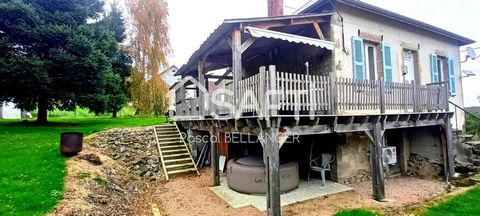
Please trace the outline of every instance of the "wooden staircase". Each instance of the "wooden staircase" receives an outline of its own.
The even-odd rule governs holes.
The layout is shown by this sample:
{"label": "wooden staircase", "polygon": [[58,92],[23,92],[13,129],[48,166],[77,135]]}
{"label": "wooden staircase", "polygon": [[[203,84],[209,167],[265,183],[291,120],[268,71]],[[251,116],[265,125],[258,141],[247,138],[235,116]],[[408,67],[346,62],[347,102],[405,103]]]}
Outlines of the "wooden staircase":
{"label": "wooden staircase", "polygon": [[169,176],[176,174],[191,172],[195,171],[199,176],[199,173],[195,163],[191,155],[188,147],[184,141],[178,128],[175,122],[172,124],[166,124],[154,126],[154,131],[162,165],[163,171],[167,180],[169,180]]}

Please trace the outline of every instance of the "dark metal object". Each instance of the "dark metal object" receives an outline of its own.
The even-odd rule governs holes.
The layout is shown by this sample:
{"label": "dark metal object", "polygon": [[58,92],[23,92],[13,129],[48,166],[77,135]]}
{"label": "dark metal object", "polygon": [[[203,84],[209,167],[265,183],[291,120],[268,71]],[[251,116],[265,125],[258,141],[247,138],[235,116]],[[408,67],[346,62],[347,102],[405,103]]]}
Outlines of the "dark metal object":
{"label": "dark metal object", "polygon": [[83,143],[83,133],[77,132],[63,132],[65,133],[61,133],[60,146],[60,151],[63,155],[68,156],[72,156],[82,151]]}

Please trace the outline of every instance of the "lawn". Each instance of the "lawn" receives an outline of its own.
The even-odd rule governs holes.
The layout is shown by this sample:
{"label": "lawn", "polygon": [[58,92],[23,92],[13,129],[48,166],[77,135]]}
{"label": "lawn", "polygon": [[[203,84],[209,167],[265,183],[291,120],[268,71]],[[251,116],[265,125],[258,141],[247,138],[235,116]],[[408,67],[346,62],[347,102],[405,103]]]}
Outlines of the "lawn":
{"label": "lawn", "polygon": [[66,160],[59,152],[59,136],[61,132],[70,131],[77,131],[82,132],[86,135],[110,128],[153,125],[165,122],[165,118],[119,118],[115,119],[107,118],[49,118],[50,124],[46,126],[39,126],[32,123],[34,122],[22,122],[18,120],[0,120],[0,215],[42,215],[50,211],[61,199],[63,191],[66,164]]}
{"label": "lawn", "polygon": [[467,215],[480,215],[480,206],[478,203],[480,200],[480,187],[478,184],[477,186],[464,193],[450,198],[426,208],[424,212],[420,215],[431,216],[446,216]]}
{"label": "lawn", "polygon": [[348,210],[343,210],[336,213],[334,216],[378,216],[379,214],[374,212],[367,209],[346,209]]}
{"label": "lawn", "polygon": [[[480,198],[480,185],[478,185],[464,193],[448,198],[444,200],[428,206],[424,207],[417,208],[412,215],[431,216],[454,216],[465,215],[471,216],[480,215],[480,205],[478,205]],[[336,213],[335,216],[375,216],[380,214],[367,209],[346,209],[348,210],[343,210]]]}

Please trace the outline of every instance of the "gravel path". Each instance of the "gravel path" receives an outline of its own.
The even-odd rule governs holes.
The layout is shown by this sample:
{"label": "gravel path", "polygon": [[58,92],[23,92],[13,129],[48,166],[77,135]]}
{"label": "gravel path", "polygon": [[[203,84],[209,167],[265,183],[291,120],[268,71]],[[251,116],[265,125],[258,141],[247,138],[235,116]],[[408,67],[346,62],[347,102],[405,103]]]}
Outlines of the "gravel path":
{"label": "gravel path", "polygon": [[161,201],[163,210],[167,215],[174,216],[178,215],[180,216],[215,215],[242,216],[246,215],[250,216],[261,215],[265,214],[252,207],[248,207],[235,209],[232,208],[214,193],[209,189],[211,182],[210,173],[210,169],[203,169],[200,176],[192,175],[174,178],[167,183],[159,185],[156,190],[156,194],[159,200]]}
{"label": "gravel path", "polygon": [[[380,203],[381,205],[390,206],[401,206],[415,204],[424,201],[428,199],[445,193],[446,183],[441,181],[435,180],[427,180],[410,177],[397,177],[399,178],[387,179],[385,182],[386,198],[392,200],[392,202]],[[371,199],[372,195],[372,181],[367,181],[352,185],[348,185],[351,187],[365,199]]]}
{"label": "gravel path", "polygon": [[[445,194],[446,183],[435,180],[426,180],[409,177],[400,177],[386,180],[386,192],[387,198],[391,199],[391,202],[378,202],[372,199],[372,185],[371,181],[348,185],[355,190],[310,200],[286,206],[282,208],[282,215],[332,215],[336,212],[342,209],[357,208],[371,208],[385,210],[386,215],[401,215],[405,209],[404,207],[420,203],[442,194]],[[173,179],[166,183],[159,185],[155,192],[156,196],[162,204],[163,211],[168,215],[263,215],[263,213],[252,207],[233,209],[225,202],[209,189],[211,180],[209,169],[205,169],[201,172],[201,176],[192,175]]]}

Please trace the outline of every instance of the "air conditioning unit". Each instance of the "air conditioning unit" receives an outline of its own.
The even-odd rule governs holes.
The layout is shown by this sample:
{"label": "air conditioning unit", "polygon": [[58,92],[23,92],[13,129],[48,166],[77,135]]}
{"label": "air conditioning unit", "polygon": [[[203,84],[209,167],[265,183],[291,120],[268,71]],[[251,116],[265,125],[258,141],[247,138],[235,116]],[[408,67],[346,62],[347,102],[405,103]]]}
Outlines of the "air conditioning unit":
{"label": "air conditioning unit", "polygon": [[383,158],[384,164],[396,164],[397,162],[397,156],[396,147],[387,147],[383,148]]}

